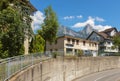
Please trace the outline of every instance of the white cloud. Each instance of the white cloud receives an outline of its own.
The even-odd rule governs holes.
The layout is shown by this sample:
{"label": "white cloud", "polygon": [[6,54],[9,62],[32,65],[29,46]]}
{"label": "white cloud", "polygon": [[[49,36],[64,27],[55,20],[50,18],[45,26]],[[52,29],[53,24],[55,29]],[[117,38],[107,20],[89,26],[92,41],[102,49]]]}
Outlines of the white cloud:
{"label": "white cloud", "polygon": [[81,15],[77,15],[79,16],[66,16],[62,19],[66,20],[78,18],[79,19],[83,18],[83,16]]}
{"label": "white cloud", "polygon": [[94,18],[90,16],[87,18],[89,19],[84,22],[79,22],[73,25],[72,27],[75,28],[79,28],[84,27],[88,24],[89,24],[94,28],[92,29],[97,29],[98,31],[102,31],[106,29],[111,28],[113,26],[105,25],[106,26],[101,25],[97,25],[96,26],[95,21],[99,21],[100,22],[101,21],[102,23],[104,19],[97,17]]}
{"label": "white cloud", "polygon": [[83,22],[75,23],[77,24],[73,25],[74,28],[78,28],[86,26],[87,24],[91,24],[89,25],[94,26],[95,22],[94,23],[95,19],[90,16],[89,16],[87,21]]}
{"label": "white cloud", "polygon": [[63,19],[65,20],[74,19],[76,17],[72,16],[65,16]]}
{"label": "white cloud", "polygon": [[95,20],[100,22],[104,22],[105,20],[104,19],[99,17],[95,17]]}
{"label": "white cloud", "polygon": [[33,16],[30,16],[33,20],[31,24],[33,31],[35,31],[40,28],[40,26],[43,22],[44,18],[45,18],[42,12],[38,11],[36,12],[35,12]]}
{"label": "white cloud", "polygon": [[112,27],[113,26],[105,25],[106,26],[100,25],[95,25],[94,28],[95,29],[99,31],[104,31],[104,30]]}
{"label": "white cloud", "polygon": [[81,15],[77,16],[76,17],[80,19],[84,17]]}

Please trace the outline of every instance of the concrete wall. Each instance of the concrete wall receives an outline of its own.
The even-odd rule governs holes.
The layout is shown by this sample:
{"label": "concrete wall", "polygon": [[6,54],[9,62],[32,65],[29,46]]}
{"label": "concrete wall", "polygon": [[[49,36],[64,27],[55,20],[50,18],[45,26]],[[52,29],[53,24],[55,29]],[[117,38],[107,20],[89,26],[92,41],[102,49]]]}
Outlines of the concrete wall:
{"label": "concrete wall", "polygon": [[87,74],[91,74],[92,73],[106,70],[110,69],[119,68],[120,66],[120,57],[84,57],[80,58],[68,58],[62,59],[64,58],[51,59],[35,65],[24,70],[17,74],[12,77],[11,78],[9,81],[72,81],[76,78],[87,75]]}

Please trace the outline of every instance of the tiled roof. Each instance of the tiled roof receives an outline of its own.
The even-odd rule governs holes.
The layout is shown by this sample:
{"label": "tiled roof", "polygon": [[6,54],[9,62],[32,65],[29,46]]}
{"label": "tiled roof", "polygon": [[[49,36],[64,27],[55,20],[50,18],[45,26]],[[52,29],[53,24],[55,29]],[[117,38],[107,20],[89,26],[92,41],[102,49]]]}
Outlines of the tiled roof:
{"label": "tiled roof", "polygon": [[118,36],[119,34],[120,36],[120,31],[118,32],[116,28],[111,28],[107,29],[101,32],[97,32],[93,31],[87,38],[88,40],[90,36],[94,33],[95,33],[100,36],[103,37],[103,38],[108,40],[112,38],[111,37],[109,34],[112,30],[116,30]]}
{"label": "tiled roof", "polygon": [[99,32],[93,31],[88,37],[87,39],[89,39],[90,36],[94,33],[95,33],[100,36],[104,38],[105,39],[109,39],[109,37],[106,33],[102,32]]}
{"label": "tiled roof", "polygon": [[109,37],[106,33],[100,32],[98,32],[98,34],[106,39],[110,38]]}
{"label": "tiled roof", "polygon": [[106,33],[108,33],[114,30],[118,31],[117,30],[116,28],[110,28],[108,29],[107,29],[101,32]]}

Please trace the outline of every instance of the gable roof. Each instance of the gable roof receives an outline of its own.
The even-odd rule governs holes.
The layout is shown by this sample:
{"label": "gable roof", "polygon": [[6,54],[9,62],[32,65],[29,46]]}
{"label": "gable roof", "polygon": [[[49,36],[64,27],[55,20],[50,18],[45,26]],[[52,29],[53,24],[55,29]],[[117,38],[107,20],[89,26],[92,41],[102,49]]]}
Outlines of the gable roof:
{"label": "gable roof", "polygon": [[114,30],[117,32],[118,32],[116,28],[110,28],[108,29],[105,30],[101,32],[105,33],[108,33]]}
{"label": "gable roof", "polygon": [[88,40],[92,34],[95,33],[100,36],[104,38],[105,39],[109,39],[109,37],[106,33],[93,31],[87,38]]}
{"label": "gable roof", "polygon": [[120,31],[119,33],[116,28],[110,28],[103,31],[99,32],[97,32],[93,31],[87,38],[88,40],[90,36],[94,33],[95,33],[100,36],[104,38],[105,39],[110,39],[111,37],[108,33],[112,32],[114,29],[116,31],[118,35],[120,35]]}
{"label": "gable roof", "polygon": [[105,33],[101,32],[99,32],[97,33],[105,39],[108,39],[109,36]]}

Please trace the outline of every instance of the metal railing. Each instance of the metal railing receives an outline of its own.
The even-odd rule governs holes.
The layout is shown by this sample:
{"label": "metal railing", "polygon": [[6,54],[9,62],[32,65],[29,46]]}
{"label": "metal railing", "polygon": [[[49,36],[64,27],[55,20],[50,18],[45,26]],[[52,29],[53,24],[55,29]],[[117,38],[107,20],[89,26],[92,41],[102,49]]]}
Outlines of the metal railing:
{"label": "metal railing", "polygon": [[28,67],[40,62],[40,61],[49,59],[50,57],[51,59],[51,53],[49,52],[45,53],[47,54],[41,53],[33,54],[25,55],[17,56],[13,57],[0,60],[0,81],[7,81],[5,80],[9,81],[9,78],[16,73]]}

